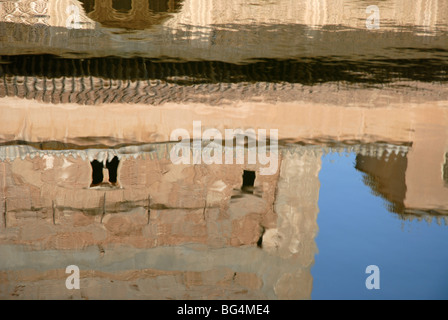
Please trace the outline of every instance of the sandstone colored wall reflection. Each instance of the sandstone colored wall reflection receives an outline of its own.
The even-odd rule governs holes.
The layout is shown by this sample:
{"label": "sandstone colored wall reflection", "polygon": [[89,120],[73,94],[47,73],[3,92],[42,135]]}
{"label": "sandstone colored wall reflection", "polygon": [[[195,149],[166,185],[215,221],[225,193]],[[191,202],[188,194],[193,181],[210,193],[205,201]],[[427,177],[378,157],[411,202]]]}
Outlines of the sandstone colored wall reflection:
{"label": "sandstone colored wall reflection", "polygon": [[[262,298],[309,299],[312,287],[310,269],[314,260],[318,193],[319,152],[299,149],[285,154],[281,170],[287,172],[298,171],[299,176],[293,180],[287,177],[269,176],[257,176],[254,194],[243,194],[241,190],[243,169],[257,170],[257,166],[201,166],[173,165],[169,160],[131,159],[122,161],[119,180],[124,189],[112,190],[93,190],[86,188],[90,182],[91,169],[88,161],[64,157],[52,159],[50,168],[46,157],[2,162],[2,194],[3,204],[1,243],[2,258],[1,296],[6,299],[25,298],[70,298],[72,293],[65,289],[64,275],[59,265],[75,260],[83,271],[82,280],[85,287],[73,297],[94,299],[121,298]],[[300,185],[304,188],[310,187],[315,191],[298,201],[291,192]],[[311,180],[304,186],[299,174]],[[130,263],[134,267],[122,268]],[[191,257],[184,257],[186,251]]]}
{"label": "sandstone colored wall reflection", "polygon": [[[3,1],[0,5],[0,22],[4,24],[0,36],[5,44],[0,50],[1,54],[21,54],[25,52],[61,54],[77,57],[81,54],[88,56],[115,56],[174,57],[183,59],[239,62],[257,58],[281,58],[303,56],[312,57],[325,56],[330,52],[333,57],[354,56],[375,58],[392,56],[398,58],[407,56],[426,57],[426,52],[412,51],[408,53],[407,49],[425,49],[427,44],[437,47],[445,47],[448,11],[443,1],[431,0],[414,1],[396,0],[382,1],[381,6],[382,32],[367,30],[365,25],[367,4],[349,0],[308,0],[298,1],[284,0],[268,4],[263,1],[248,2],[241,0],[234,0],[225,4],[220,1],[196,0],[185,0],[164,16],[149,14],[136,20],[119,13],[112,15],[96,11],[88,13],[80,1],[61,0],[53,1]],[[76,7],[76,29],[67,29],[67,24],[74,21],[72,6]],[[132,28],[132,20],[137,24],[132,32],[119,32],[116,28]],[[424,38],[424,44],[414,40],[416,35]],[[111,7],[102,0],[97,7]],[[401,30],[398,42],[396,32]],[[353,45],[354,41],[358,43],[355,51]],[[143,16],[147,9],[139,11]],[[149,27],[141,31],[145,24]]]}
{"label": "sandstone colored wall reflection", "polygon": [[[382,176],[386,200],[399,201],[386,190],[397,182],[403,208],[426,213],[434,211],[443,216],[447,210],[447,189],[442,173],[448,148],[448,93],[443,85],[417,74],[385,86],[379,80],[374,87],[353,85],[329,79],[320,84],[264,80],[218,83],[214,80],[193,85],[172,84],[178,78],[161,79],[124,77],[126,69],[117,78],[73,72],[53,77],[38,73],[29,75],[12,64],[12,74],[4,74],[7,62],[1,60],[0,103],[4,117],[0,117],[0,149],[21,142],[37,144],[52,141],[88,148],[88,144],[117,144],[166,143],[173,129],[183,128],[191,133],[192,122],[201,120],[204,127],[222,130],[229,128],[278,129],[282,142],[293,142],[306,146],[290,146],[282,150],[279,169],[274,176],[257,176],[253,195],[241,191],[243,170],[260,170],[259,166],[173,165],[163,151],[153,158],[136,157],[122,160],[119,171],[120,189],[89,189],[92,173],[89,161],[71,155],[17,158],[0,162],[0,299],[71,299],[213,299],[310,299],[312,289],[311,267],[314,262],[321,164],[323,145],[374,147],[375,160],[386,162],[391,151],[382,149],[384,144],[405,147],[406,166],[402,181],[393,181],[374,166],[365,172]],[[1,55],[49,53],[77,58],[80,54],[90,57],[115,55],[125,57],[139,55],[150,58],[165,56],[196,60],[209,60],[212,77],[216,61],[236,64],[252,58],[281,59],[293,57],[348,57],[350,61],[382,57],[389,59],[430,59],[435,53],[424,49],[433,47],[441,57],[446,56],[447,7],[443,1],[431,0],[409,1],[382,1],[382,32],[372,32],[365,29],[365,5],[354,1],[298,1],[286,0],[264,5],[248,5],[246,1],[185,0],[167,16],[140,15],[132,33],[112,29],[129,27],[129,17],[110,10],[110,0],[102,11],[87,11],[81,1],[30,1],[1,1],[0,8]],[[65,266],[77,264],[82,270],[81,291],[71,292],[65,288]],[[79,23],[75,29],[67,29],[70,4],[79,9]]]}

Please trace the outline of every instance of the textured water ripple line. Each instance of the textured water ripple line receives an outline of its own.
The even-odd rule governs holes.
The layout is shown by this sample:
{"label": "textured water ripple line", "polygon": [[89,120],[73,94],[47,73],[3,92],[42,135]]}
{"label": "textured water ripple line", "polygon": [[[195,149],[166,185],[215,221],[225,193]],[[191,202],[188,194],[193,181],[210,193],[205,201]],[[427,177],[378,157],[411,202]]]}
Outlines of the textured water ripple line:
{"label": "textured water ripple line", "polygon": [[89,59],[62,59],[52,56],[0,56],[0,97],[15,97],[55,104],[66,103],[74,103],[82,105],[92,105],[120,103],[159,105],[169,102],[183,103],[196,102],[216,105],[236,100],[254,100],[262,98],[266,101],[273,101],[295,99],[309,91],[303,86],[317,86],[327,83],[360,88],[387,88],[411,91],[417,95],[422,95],[422,90],[418,90],[422,83],[427,83],[438,98],[443,99],[447,94],[441,85],[448,81],[448,65],[444,59],[430,59],[355,61],[318,58],[291,60],[263,60],[243,65],[232,64],[214,61],[166,62],[142,58],[128,59],[115,58]]}
{"label": "textured water ripple line", "polygon": [[180,85],[188,85],[209,83],[272,82],[279,83],[284,82],[293,83],[312,84],[336,81],[344,81],[352,83],[383,83],[403,79],[427,82],[438,81],[448,81],[447,50],[442,48],[420,49],[406,48],[407,51],[418,52],[422,51],[427,57],[406,58],[399,56],[392,58],[384,58],[378,57],[369,59],[327,56],[284,58],[286,59],[271,59],[260,57],[238,64],[219,61],[206,60],[200,61],[181,61],[164,57],[151,59],[142,57],[130,58],[111,57],[78,59],[69,59],[52,55],[30,55],[0,56],[0,75],[33,77],[49,79],[72,78],[97,78],[117,80],[159,80]]}

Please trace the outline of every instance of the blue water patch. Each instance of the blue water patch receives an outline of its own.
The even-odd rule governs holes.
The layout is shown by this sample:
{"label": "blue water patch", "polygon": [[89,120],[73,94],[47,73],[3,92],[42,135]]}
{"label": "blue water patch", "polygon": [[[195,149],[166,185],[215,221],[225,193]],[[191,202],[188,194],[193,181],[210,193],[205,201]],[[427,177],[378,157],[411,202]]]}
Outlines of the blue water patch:
{"label": "blue water patch", "polygon": [[[398,215],[387,210],[385,200],[374,195],[369,187],[363,183],[363,173],[358,171],[354,167],[356,155],[352,153],[341,156],[332,152],[322,158],[322,168],[319,176],[321,184],[319,202],[320,212],[318,218],[319,231],[316,240],[319,251],[315,258],[315,264],[312,269],[313,283],[312,299],[448,299],[448,226],[437,224],[435,220],[429,224],[424,220],[420,221],[416,219],[412,221],[400,219]],[[367,290],[366,279],[371,275],[366,273],[366,268],[371,264],[379,267],[379,276],[380,290]]]}

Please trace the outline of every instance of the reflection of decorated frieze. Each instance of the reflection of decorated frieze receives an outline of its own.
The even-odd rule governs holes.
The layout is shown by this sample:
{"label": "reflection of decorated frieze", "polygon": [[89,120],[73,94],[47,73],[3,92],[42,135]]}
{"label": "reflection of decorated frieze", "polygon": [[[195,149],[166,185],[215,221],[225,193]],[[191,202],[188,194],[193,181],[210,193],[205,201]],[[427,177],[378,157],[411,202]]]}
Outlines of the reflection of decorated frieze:
{"label": "reflection of decorated frieze", "polygon": [[19,1],[10,1],[0,2],[0,21],[5,22],[19,23],[30,24],[47,24],[48,18],[48,0],[23,0]]}

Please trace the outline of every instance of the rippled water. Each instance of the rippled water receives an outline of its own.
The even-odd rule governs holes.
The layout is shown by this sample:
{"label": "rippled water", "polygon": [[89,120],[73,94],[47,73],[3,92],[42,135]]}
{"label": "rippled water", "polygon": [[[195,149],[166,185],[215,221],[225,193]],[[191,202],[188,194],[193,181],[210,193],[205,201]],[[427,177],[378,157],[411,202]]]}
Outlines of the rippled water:
{"label": "rippled water", "polygon": [[[272,1],[164,0],[76,1],[21,0],[0,2],[0,299],[448,299],[448,231],[448,4],[441,0],[387,0],[378,4],[379,16],[365,2],[348,0],[282,0]],[[67,266],[80,268],[80,290],[66,288]],[[370,266],[377,266],[375,282],[365,270]],[[226,130],[243,130],[241,135],[227,136]],[[235,144],[244,133],[239,155]]]}

